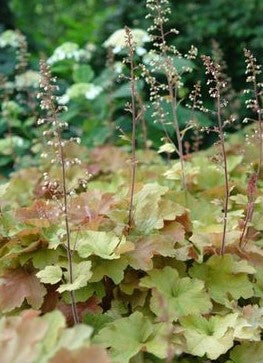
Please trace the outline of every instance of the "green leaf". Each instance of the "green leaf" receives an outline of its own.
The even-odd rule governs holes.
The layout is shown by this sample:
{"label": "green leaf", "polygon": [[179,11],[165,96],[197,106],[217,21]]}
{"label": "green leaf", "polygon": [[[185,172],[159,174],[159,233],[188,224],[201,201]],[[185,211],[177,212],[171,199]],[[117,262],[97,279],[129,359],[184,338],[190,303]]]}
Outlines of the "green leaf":
{"label": "green leaf", "polygon": [[162,323],[152,324],[149,319],[140,312],[135,312],[128,317],[119,319],[106,325],[93,339],[94,343],[102,344],[105,348],[110,348],[111,354],[114,362],[128,363],[132,357],[141,351],[146,351],[153,354],[159,358],[166,358],[168,349],[167,335],[168,333],[167,328],[167,324]]}
{"label": "green leaf", "polygon": [[110,277],[114,282],[115,284],[119,284],[122,280],[124,276],[124,271],[128,264],[127,258],[122,256],[118,259],[114,260],[106,260],[102,262],[101,259],[99,259],[93,260],[92,267],[93,276],[92,277],[90,281],[92,282],[96,282],[102,280],[104,276]]}
{"label": "green leaf", "polygon": [[[177,215],[181,215],[184,210],[181,206],[175,205],[171,209],[171,205],[166,205],[167,209],[162,208],[161,201],[162,197],[169,189],[156,183],[152,183],[150,184],[145,184],[139,192],[135,194],[134,199],[134,222],[136,226],[137,230],[141,231],[147,234],[154,229],[161,229],[164,225],[164,220],[174,220]],[[168,209],[169,213],[166,213]]]}
{"label": "green leaf", "polygon": [[181,318],[180,321],[184,329],[184,334],[187,344],[187,352],[194,355],[202,357],[206,354],[209,359],[217,359],[220,355],[225,353],[233,346],[234,340],[233,331],[234,333],[234,328],[238,314],[229,314],[222,317],[220,316],[212,316],[209,320],[201,316],[194,316],[194,315]]}
{"label": "green leaf", "polygon": [[[121,85],[118,88],[112,95],[113,98],[123,98],[130,97],[131,91],[129,82]],[[143,82],[139,81],[141,82],[136,82],[136,90],[139,91],[143,88]]]}
{"label": "green leaf", "polygon": [[243,155],[230,155],[227,157],[228,171],[229,173],[233,171],[238,165],[240,165],[244,157]]}
{"label": "green leaf", "polygon": [[92,327],[94,330],[94,334],[96,334],[106,325],[114,321],[113,317],[109,316],[111,315],[103,314],[97,314],[91,313],[93,314],[86,314],[83,319],[83,322],[88,325]]}
{"label": "green leaf", "polygon": [[39,271],[36,275],[40,280],[43,283],[51,284],[55,284],[61,280],[62,276],[62,270],[60,266],[46,266],[43,270]]}
{"label": "green leaf", "polygon": [[73,78],[74,82],[79,83],[87,83],[91,81],[94,77],[94,72],[91,67],[92,66],[83,64],[81,65],[75,65],[73,71]]}
{"label": "green leaf", "polygon": [[161,270],[155,269],[149,272],[147,276],[141,279],[140,286],[147,287],[152,289],[152,296],[150,305],[153,312],[158,316],[163,315],[164,311],[160,307],[160,300],[164,299],[165,309],[166,312],[172,320],[177,320],[179,317],[192,314],[207,313],[211,310],[212,306],[208,295],[205,290],[203,281],[195,279],[191,279],[188,277],[180,278],[177,270],[176,270],[168,266]]}
{"label": "green leaf", "polygon": [[231,307],[231,301],[239,299],[240,297],[249,298],[253,295],[253,284],[249,281],[248,274],[252,274],[256,271],[245,261],[236,261],[233,256],[229,255],[219,256],[214,255],[204,264],[195,263],[193,267],[190,270],[190,275],[204,281],[210,293],[211,298],[215,301],[228,307]]}
{"label": "green leaf", "polygon": [[52,355],[52,352],[55,352],[56,348],[57,341],[61,333],[66,326],[65,318],[64,318],[63,314],[59,311],[53,311],[49,313],[48,313],[43,316],[43,320],[48,324],[48,330],[44,338],[41,343],[41,351],[40,355],[42,356],[43,362],[46,362],[46,357]]}
{"label": "green leaf", "polygon": [[[92,275],[91,268],[91,262],[89,261],[84,261],[77,264],[73,264],[73,283],[67,282],[69,283],[63,284],[56,290],[61,293],[65,291],[71,291],[79,289],[85,286],[90,279]],[[70,280],[69,275],[69,270],[66,275],[67,281],[69,281]]]}
{"label": "green leaf", "polygon": [[256,363],[262,363],[263,361],[263,343],[262,341],[260,342],[245,342],[238,346],[234,347],[230,354],[231,361],[228,362],[231,363],[249,363],[247,362]]}
{"label": "green leaf", "polygon": [[113,360],[119,362],[128,363],[130,359],[138,353],[147,343],[147,341],[153,332],[153,327],[151,323],[148,318],[144,317],[141,312],[136,312],[126,318],[119,319],[114,322],[109,324],[98,333],[93,339],[95,343],[101,344],[107,348],[111,348],[111,352]]}
{"label": "green leaf", "polygon": [[121,248],[126,245],[126,239],[123,235],[121,238],[117,236],[112,232],[96,231],[86,231],[81,234],[78,240],[77,244],[76,249],[80,257],[85,258],[90,257],[88,256],[94,255],[98,256],[104,259],[118,259],[120,256]]}
{"label": "green leaf", "polygon": [[50,361],[50,358],[54,356],[54,354],[62,348],[67,348],[71,350],[75,350],[88,343],[92,333],[92,328],[87,326],[83,324],[80,324],[72,328],[66,328],[66,324],[65,319],[63,315],[60,311],[51,311],[53,312],[44,315],[42,319],[48,323],[48,329],[46,334],[44,338],[41,342],[40,349],[40,353],[38,359],[35,361],[38,363],[46,363]]}
{"label": "green leaf", "polygon": [[39,270],[44,269],[46,265],[54,265],[58,263],[58,260],[61,254],[61,251],[58,249],[54,250],[46,249],[41,249],[29,254],[30,259],[31,258],[32,258],[32,262],[34,267]]}
{"label": "green leaf", "polygon": [[82,324],[79,324],[72,328],[65,329],[61,335],[56,347],[58,349],[63,347],[68,348],[69,346],[71,350],[74,350],[80,348],[84,343],[88,341],[91,336],[93,329],[90,327],[86,325]]}

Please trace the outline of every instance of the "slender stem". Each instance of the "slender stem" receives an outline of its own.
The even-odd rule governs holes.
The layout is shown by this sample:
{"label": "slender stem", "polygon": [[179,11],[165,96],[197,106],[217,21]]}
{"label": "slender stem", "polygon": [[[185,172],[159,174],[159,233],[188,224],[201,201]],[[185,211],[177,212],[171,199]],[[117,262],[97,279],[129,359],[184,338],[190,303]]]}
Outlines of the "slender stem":
{"label": "slender stem", "polygon": [[224,175],[225,181],[225,194],[224,211],[224,215],[223,232],[221,245],[220,252],[221,255],[224,255],[225,251],[226,238],[227,220],[228,215],[229,195],[229,189],[228,170],[227,161],[225,147],[225,140],[223,126],[221,115],[221,101],[220,90],[218,86],[217,88],[217,113],[219,130],[220,140],[223,158]]}
{"label": "slender stem", "polygon": [[138,103],[140,109],[141,115],[141,122],[142,132],[144,144],[145,149],[149,149],[148,142],[147,144],[148,137],[147,126],[146,121],[144,115],[145,111],[142,99],[139,93],[136,94],[136,99]]}
{"label": "slender stem", "polygon": [[178,145],[179,152],[179,156],[181,168],[182,177],[181,178],[182,187],[185,191],[187,188],[185,174],[184,166],[183,149],[181,136],[179,126],[177,115],[177,101],[176,96],[173,95],[173,88],[171,83],[167,77],[169,90],[170,97],[172,97],[172,110],[174,122],[174,126],[175,128]]}
{"label": "slender stem", "polygon": [[[71,285],[74,281],[73,268],[73,261],[71,247],[71,238],[69,225],[68,214],[68,209],[67,190],[66,179],[65,160],[64,149],[62,141],[61,133],[60,128],[58,122],[57,113],[55,109],[53,109],[53,113],[59,146],[60,158],[61,162],[62,180],[63,197],[64,209],[63,211],[66,230],[66,246],[68,262],[69,276],[69,281]],[[77,310],[75,295],[74,291],[70,291],[71,307],[74,324],[78,324],[79,320]]]}
{"label": "slender stem", "polygon": [[[71,247],[70,228],[69,229],[68,212],[67,194],[66,181],[65,164],[64,155],[64,150],[61,142],[60,135],[59,137],[61,162],[62,166],[62,185],[63,189],[64,209],[64,217],[66,229],[67,243],[67,253],[69,272],[69,280],[70,284],[72,284],[74,279],[73,274],[73,263]],[[74,323],[74,324],[78,324],[79,322],[76,303],[75,295],[74,291],[70,291],[71,303],[72,312]]]}
{"label": "slender stem", "polygon": [[133,217],[133,209],[134,191],[135,187],[136,167],[136,102],[135,81],[134,67],[133,56],[133,50],[129,53],[131,54],[130,59],[130,81],[131,101],[132,123],[132,154],[131,158],[132,172],[131,180],[130,193],[130,200],[129,209],[128,224],[131,229]]}

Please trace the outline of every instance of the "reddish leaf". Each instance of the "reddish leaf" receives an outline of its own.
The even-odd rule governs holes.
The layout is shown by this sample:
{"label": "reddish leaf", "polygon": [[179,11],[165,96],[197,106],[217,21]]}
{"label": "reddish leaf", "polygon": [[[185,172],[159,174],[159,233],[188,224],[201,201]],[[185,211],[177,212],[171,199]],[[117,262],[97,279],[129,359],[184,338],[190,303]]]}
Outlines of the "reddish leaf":
{"label": "reddish leaf", "polygon": [[22,312],[21,316],[12,316],[3,318],[2,323],[0,337],[0,360],[4,363],[30,363],[35,361],[38,353],[38,343],[42,340],[46,333],[48,327],[47,323],[38,316],[38,312],[31,310]]}
{"label": "reddish leaf", "polygon": [[59,301],[60,294],[56,291],[58,287],[58,284],[54,285],[48,285],[46,286],[47,292],[44,298],[44,301],[42,306],[41,307],[41,312],[44,314],[51,311],[55,310]]}
{"label": "reddish leaf", "polygon": [[20,307],[25,299],[27,300],[28,304],[37,309],[41,307],[46,290],[44,286],[40,282],[34,274],[31,274],[21,269],[13,270],[6,271],[4,275],[0,279],[0,309],[5,312],[13,310],[15,308]]}
{"label": "reddish leaf", "polygon": [[180,216],[176,217],[176,221],[182,224],[183,225],[186,232],[191,232],[192,230],[192,223],[188,212],[185,213]]}
{"label": "reddish leaf", "polygon": [[97,229],[100,223],[103,219],[105,214],[109,211],[111,206],[113,203],[113,198],[111,194],[107,193],[103,194],[102,192],[97,190],[93,190],[92,192],[83,193],[75,198],[71,201],[69,211],[69,215],[70,221],[77,224],[82,223],[88,223],[89,227],[94,227],[91,229]]}
{"label": "reddish leaf", "polygon": [[177,242],[180,242],[184,240],[185,236],[185,230],[182,224],[176,221],[166,221],[165,220],[163,229],[160,232],[172,238]]}
{"label": "reddish leaf", "polygon": [[102,347],[96,346],[92,346],[90,347],[84,347],[74,351],[71,351],[67,349],[63,348],[57,352],[55,356],[50,360],[50,363],[110,363],[110,360],[106,352]]}
{"label": "reddish leaf", "polygon": [[[96,296],[92,296],[85,302],[81,303],[77,303],[77,307],[78,315],[80,319],[81,322],[83,317],[83,316],[88,313],[98,313],[103,312],[101,308],[98,304],[100,303],[100,299]],[[71,305],[60,302],[57,306],[58,309],[65,315],[67,322],[68,325],[73,325],[73,321],[72,314]]]}
{"label": "reddish leaf", "polygon": [[94,148],[90,153],[90,159],[92,164],[99,165],[100,170],[105,173],[118,171],[118,170],[123,168],[127,166],[126,164],[127,158],[127,154],[125,153],[120,149],[116,147],[112,146],[102,146],[100,147]]}
{"label": "reddish leaf", "polygon": [[174,244],[177,242],[175,238],[173,238],[163,235],[152,235],[154,236],[143,237],[136,242],[134,250],[128,253],[130,257],[130,263],[133,268],[137,269],[148,270],[152,268],[152,261],[153,256],[157,255],[168,256],[174,256],[175,254]]}
{"label": "reddish leaf", "polygon": [[18,209],[16,213],[17,218],[21,221],[29,223],[38,227],[47,227],[58,219],[61,213],[61,212],[58,206],[52,203],[48,203],[42,200],[36,200],[32,206]]}

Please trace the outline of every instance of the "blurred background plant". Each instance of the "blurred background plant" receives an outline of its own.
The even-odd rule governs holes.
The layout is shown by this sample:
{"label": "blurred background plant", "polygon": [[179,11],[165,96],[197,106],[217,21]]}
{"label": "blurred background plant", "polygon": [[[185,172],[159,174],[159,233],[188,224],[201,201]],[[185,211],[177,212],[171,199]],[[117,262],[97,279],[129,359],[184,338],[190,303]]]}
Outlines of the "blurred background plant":
{"label": "blurred background plant", "polygon": [[[63,115],[64,121],[69,123],[69,133],[73,136],[81,136],[83,144],[89,147],[109,142],[129,147],[130,143],[131,125],[124,110],[130,91],[125,76],[127,70],[121,59],[125,56],[124,25],[129,26],[133,31],[136,43],[136,63],[149,67],[151,60],[149,36],[146,31],[150,24],[150,20],[145,18],[147,11],[145,0],[101,0],[77,0],[73,2],[68,0],[29,0],[26,7],[20,0],[1,0],[0,29],[0,93],[1,99],[0,138],[1,173],[8,174],[13,168],[36,163],[36,159],[31,157],[38,149],[38,145],[33,142],[39,135],[34,125],[39,111],[36,103],[38,60],[41,54],[47,58],[53,72],[57,77],[61,92],[60,103],[68,106],[68,112]],[[171,15],[166,29],[177,28],[181,35],[169,37],[169,43],[185,55],[192,45],[196,46],[201,54],[212,55],[222,66],[231,88],[229,92],[231,109],[241,121],[246,115],[245,109],[242,105],[244,96],[239,93],[245,86],[243,47],[250,48],[260,62],[262,58],[261,40],[263,35],[263,27],[261,19],[263,4],[260,0],[236,0],[234,6],[231,0],[204,0],[200,2],[188,0],[170,1]],[[201,86],[205,85],[204,71],[199,57],[195,61],[175,57],[174,64],[179,73],[185,67],[193,69],[182,76],[182,82],[178,94],[178,121],[182,130],[193,118],[204,126],[209,126],[209,116],[190,110],[185,107],[196,80],[201,80]],[[163,130],[161,125],[153,120],[151,107],[148,100],[149,88],[141,78],[137,83],[140,107],[144,110],[142,127],[137,135],[138,146],[146,145],[158,149],[162,144]],[[202,148],[213,143],[212,136],[204,137]],[[171,139],[175,140],[174,128],[168,126],[167,131]],[[30,54],[20,70],[21,59],[29,50]],[[191,141],[194,132],[190,131],[185,136],[185,142]],[[204,102],[209,107],[212,101],[207,97]],[[26,37],[28,50],[22,44]]]}

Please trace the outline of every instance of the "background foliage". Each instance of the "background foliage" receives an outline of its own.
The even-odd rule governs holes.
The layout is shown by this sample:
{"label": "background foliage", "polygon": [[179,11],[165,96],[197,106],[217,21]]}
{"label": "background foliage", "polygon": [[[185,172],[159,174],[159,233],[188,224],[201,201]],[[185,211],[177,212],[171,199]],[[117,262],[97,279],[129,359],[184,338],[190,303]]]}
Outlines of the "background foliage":
{"label": "background foliage", "polygon": [[[26,34],[33,50],[37,52],[42,51],[49,53],[57,46],[66,41],[72,41],[77,42],[81,45],[88,41],[100,44],[115,30],[125,26],[145,28],[147,23],[145,19],[146,11],[144,0],[133,0],[129,1],[123,0],[114,1],[110,0],[78,0],[73,2],[69,0],[33,0],[27,1],[27,7],[20,0],[12,0],[4,5],[11,16],[6,17],[3,11],[1,21],[3,27],[10,27],[11,20],[13,28],[17,27]],[[181,51],[186,51],[192,43],[199,48],[201,53],[209,54],[211,49],[211,40],[216,39],[222,48],[237,88],[241,88],[239,78],[243,73],[242,50],[245,45],[252,50],[258,57],[262,56],[261,46],[263,34],[263,28],[261,16],[263,9],[262,0],[235,0],[234,5],[231,0],[205,0],[199,1],[185,0],[171,1],[172,9],[172,21],[171,26],[177,28],[182,35],[175,40]]]}

